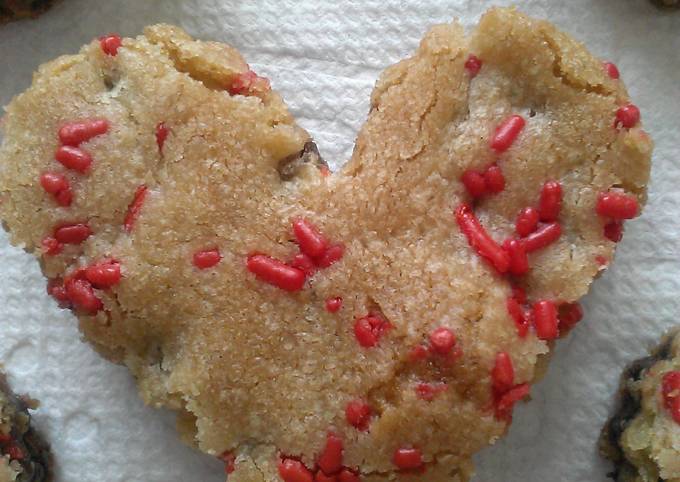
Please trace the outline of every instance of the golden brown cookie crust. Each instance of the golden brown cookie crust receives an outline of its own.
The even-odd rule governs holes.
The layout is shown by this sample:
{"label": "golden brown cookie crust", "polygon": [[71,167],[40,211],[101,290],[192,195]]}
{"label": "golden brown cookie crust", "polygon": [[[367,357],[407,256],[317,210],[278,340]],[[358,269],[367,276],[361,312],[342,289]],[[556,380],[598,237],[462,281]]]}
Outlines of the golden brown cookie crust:
{"label": "golden brown cookie crust", "polygon": [[[296,125],[278,95],[265,89],[234,97],[223,89],[248,67],[235,51],[219,44],[193,41],[177,28],[152,26],[138,39],[125,39],[116,56],[105,55],[97,42],[42,67],[29,90],[10,103],[0,158],[0,215],[10,230],[12,242],[40,255],[41,240],[61,222],[87,221],[94,234],[83,243],[41,260],[46,277],[57,278],[105,258],[120,260],[123,278],[117,286],[96,292],[105,307],[94,316],[79,313],[81,331],[100,352],[132,369],[146,403],[179,409],[181,434],[209,454],[235,453],[237,463],[229,481],[276,481],[279,455],[296,456],[312,468],[330,429],[344,440],[343,465],[361,470],[364,481],[400,480],[465,481],[472,472],[470,456],[505,433],[508,424],[494,416],[490,374],[498,352],[506,352],[513,361],[516,383],[531,383],[551,345],[531,332],[521,339],[506,307],[512,284],[478,257],[457,225],[453,210],[470,200],[460,179],[465,170],[499,162],[506,180],[505,191],[477,202],[474,212],[496,241],[511,236],[519,209],[536,204],[543,182],[556,179],[562,183],[561,239],[530,256],[531,273],[513,282],[524,287],[530,300],[575,301],[586,293],[592,280],[612,258],[615,244],[602,236],[605,221],[594,212],[598,194],[616,186],[644,203],[652,143],[640,128],[614,129],[616,110],[629,101],[622,83],[608,77],[598,59],[546,22],[534,20],[509,9],[491,9],[469,38],[457,23],[431,28],[414,56],[386,70],[377,83],[368,120],[360,132],[353,157],[343,170],[328,177],[308,163],[290,179],[281,178],[281,162],[301,151],[310,136]],[[290,293],[260,281],[245,269],[246,258],[256,251],[287,261],[297,252],[290,221],[301,216],[313,222],[329,240],[345,244],[343,259],[310,278],[302,291]],[[58,208],[37,182],[43,170],[55,168],[56,132],[64,122],[97,117],[109,120],[110,131],[83,144],[95,161],[89,174],[71,177],[75,198],[70,208]],[[413,363],[411,353],[439,326],[455,332],[462,355],[449,364],[435,358]],[[507,115],[519,113],[528,124],[511,149],[497,156],[488,147],[493,130]],[[375,312],[392,325],[373,348],[360,347],[352,330],[356,319]],[[417,446],[427,467],[424,476],[399,472],[391,460],[396,449]],[[345,421],[345,406],[354,399],[365,399],[374,411],[369,431],[359,431]],[[126,232],[122,223],[138,186],[147,185],[148,194],[133,230]],[[217,266],[199,271],[191,262],[194,252],[218,246],[222,257]],[[429,401],[417,396],[417,383],[446,383],[448,388]],[[464,65],[471,52],[484,61],[479,74],[472,79]],[[153,133],[161,121],[171,130],[160,153]],[[325,299],[342,296],[343,306],[336,314],[325,310]]]}

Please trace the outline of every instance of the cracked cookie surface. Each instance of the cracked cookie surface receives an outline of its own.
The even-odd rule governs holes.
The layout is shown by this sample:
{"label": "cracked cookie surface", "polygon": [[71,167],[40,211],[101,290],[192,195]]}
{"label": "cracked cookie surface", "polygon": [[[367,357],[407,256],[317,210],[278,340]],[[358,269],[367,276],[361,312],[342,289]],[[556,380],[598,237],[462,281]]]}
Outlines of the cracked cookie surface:
{"label": "cracked cookie surface", "polygon": [[664,336],[659,346],[654,349],[650,356],[636,361],[627,368],[622,377],[619,404],[616,412],[603,428],[600,444],[602,454],[614,462],[615,470],[611,475],[617,482],[680,482],[680,328],[676,328]]}
{"label": "cracked cookie surface", "polygon": [[[624,220],[637,214],[644,200],[652,146],[621,83],[580,45],[548,24],[506,9],[492,9],[468,38],[457,23],[431,28],[412,57],[388,69],[376,84],[367,121],[359,134],[353,156],[341,171],[328,176],[305,131],[296,125],[280,99],[233,49],[216,43],[194,41],[176,28],[155,25],[135,40],[93,42],[75,56],[64,57],[42,67],[29,90],[10,103],[0,158],[0,213],[14,242],[39,255],[53,295],[76,310],[84,335],[102,354],[131,368],[147,403],[179,410],[179,429],[186,440],[225,460],[231,481],[391,480],[466,481],[472,471],[470,456],[505,433],[514,403],[526,397],[556,337],[578,320],[574,304],[612,257]],[[519,235],[515,218],[529,208],[529,213]]]}

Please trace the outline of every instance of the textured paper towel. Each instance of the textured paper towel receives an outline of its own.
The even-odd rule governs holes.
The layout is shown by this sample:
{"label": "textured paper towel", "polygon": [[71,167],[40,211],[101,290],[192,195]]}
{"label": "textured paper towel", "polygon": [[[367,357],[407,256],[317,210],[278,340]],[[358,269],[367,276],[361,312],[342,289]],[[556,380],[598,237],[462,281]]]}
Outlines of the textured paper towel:
{"label": "textured paper towel", "polygon": [[[587,44],[594,53],[617,63],[633,98],[642,110],[645,126],[657,141],[649,203],[643,217],[629,223],[614,266],[598,281],[585,301],[586,319],[566,341],[561,342],[546,378],[533,391],[534,401],[518,409],[509,437],[477,456],[478,482],[604,481],[608,466],[597,457],[596,442],[599,430],[612,405],[617,379],[625,363],[643,354],[649,345],[678,320],[680,309],[680,219],[675,208],[680,204],[680,55],[680,13],[660,12],[644,0],[515,1],[524,12],[549,19]],[[349,157],[357,131],[367,114],[370,90],[380,70],[412,52],[425,30],[432,24],[456,18],[471,26],[492,1],[366,1],[314,0],[304,1],[134,0],[64,0],[40,19],[0,27],[0,105],[30,85],[32,71],[41,63],[63,53],[72,53],[95,36],[114,31],[129,36],[139,34],[144,25],[162,21],[179,24],[198,37],[228,42],[241,50],[255,69],[271,77],[274,87],[281,91],[297,119],[311,132],[334,169]],[[173,414],[144,407],[126,370],[103,361],[79,339],[74,318],[47,298],[36,261],[21,251],[9,246],[5,234],[0,234],[0,362],[5,364],[17,389],[27,391],[44,402],[35,420],[53,444],[58,464],[58,481],[209,481],[224,481],[223,469],[219,463],[182,445],[175,436]],[[492,4],[511,4],[503,0]]]}

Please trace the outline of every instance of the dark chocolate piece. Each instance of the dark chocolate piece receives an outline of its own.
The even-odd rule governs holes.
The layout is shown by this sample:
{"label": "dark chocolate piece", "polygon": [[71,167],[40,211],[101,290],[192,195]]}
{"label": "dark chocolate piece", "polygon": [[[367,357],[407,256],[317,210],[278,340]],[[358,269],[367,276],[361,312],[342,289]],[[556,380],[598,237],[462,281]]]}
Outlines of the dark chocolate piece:
{"label": "dark chocolate piece", "polygon": [[280,176],[283,181],[290,181],[299,175],[300,168],[304,165],[310,163],[314,165],[320,170],[328,169],[328,166],[321,156],[316,145],[313,141],[308,141],[300,152],[285,158],[279,162],[278,169]]}

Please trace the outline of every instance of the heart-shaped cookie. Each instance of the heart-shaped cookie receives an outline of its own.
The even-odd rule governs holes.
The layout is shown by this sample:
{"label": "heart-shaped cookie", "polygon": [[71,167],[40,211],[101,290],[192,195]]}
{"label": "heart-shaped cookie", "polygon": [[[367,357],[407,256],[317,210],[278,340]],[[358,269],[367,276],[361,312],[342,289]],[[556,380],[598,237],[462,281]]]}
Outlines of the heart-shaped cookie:
{"label": "heart-shaped cookie", "polygon": [[514,403],[528,396],[555,339],[568,331],[582,314],[576,302],[611,260],[625,220],[637,215],[644,201],[652,146],[613,64],[604,64],[547,22],[530,19],[510,9],[491,9],[468,37],[457,23],[431,28],[412,57],[388,69],[379,79],[352,157],[339,173],[329,174],[305,131],[297,126],[268,81],[251,71],[236,51],[222,44],[194,41],[178,28],[159,25],[134,40],[108,36],[40,68],[32,87],[9,105],[0,160],[0,213],[14,241],[40,256],[51,294],[77,312],[83,334],[103,355],[132,369],[146,403],[178,409],[180,433],[207,453],[223,457],[232,481],[468,480],[471,455],[506,432]]}

